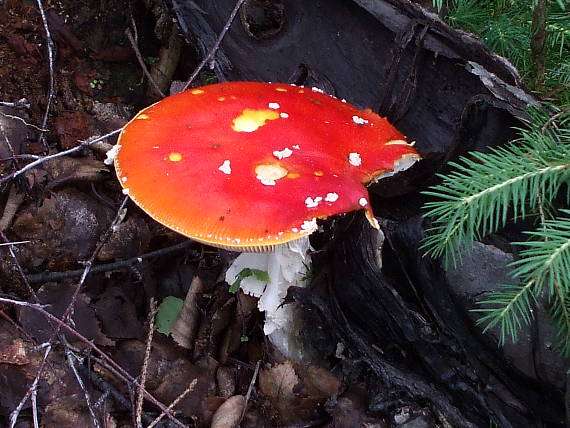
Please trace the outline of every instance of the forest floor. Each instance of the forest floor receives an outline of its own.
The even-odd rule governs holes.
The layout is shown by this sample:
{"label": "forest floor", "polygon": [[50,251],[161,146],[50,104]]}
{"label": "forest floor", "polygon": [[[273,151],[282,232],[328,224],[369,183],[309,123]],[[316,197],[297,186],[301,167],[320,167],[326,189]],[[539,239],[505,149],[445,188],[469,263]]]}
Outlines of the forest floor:
{"label": "forest floor", "polygon": [[[89,148],[77,149],[79,142],[117,130],[138,110],[152,102],[144,72],[124,31],[130,27],[143,62],[150,67],[157,60],[160,43],[154,34],[155,18],[142,1],[116,0],[83,1],[69,0],[46,1],[44,8],[54,46],[49,46],[37,2],[9,0],[0,3],[0,101],[18,106],[0,105],[0,164],[3,213],[0,219],[1,240],[14,243],[0,249],[0,406],[0,426],[9,426],[11,416],[16,427],[34,426],[34,417],[42,427],[135,426],[140,420],[145,427],[160,417],[162,426],[209,426],[216,410],[221,409],[215,418],[242,419],[243,426],[391,426],[393,421],[367,413],[370,390],[364,379],[341,382],[339,359],[335,370],[297,365],[272,353],[262,333],[262,318],[250,297],[231,294],[220,280],[228,258],[217,251],[189,241],[155,223],[129,202],[126,211],[118,210],[124,197],[111,167],[104,163],[105,153],[115,136]],[[193,278],[197,278],[187,300],[194,309],[187,332],[176,340],[153,329],[152,308],[169,295],[185,299]],[[14,177],[13,173],[33,159],[71,149],[75,153],[45,162]],[[407,406],[393,411],[399,423],[412,420],[424,410]],[[186,64],[179,67],[175,78],[186,79],[195,65],[192,50],[188,48]],[[49,50],[54,54],[51,70]]]}

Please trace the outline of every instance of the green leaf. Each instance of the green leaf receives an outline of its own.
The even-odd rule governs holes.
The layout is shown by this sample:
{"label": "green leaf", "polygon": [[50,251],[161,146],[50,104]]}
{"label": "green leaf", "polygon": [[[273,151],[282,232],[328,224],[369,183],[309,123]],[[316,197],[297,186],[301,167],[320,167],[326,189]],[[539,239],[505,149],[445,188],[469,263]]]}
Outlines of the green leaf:
{"label": "green leaf", "polygon": [[235,293],[239,290],[242,280],[248,277],[252,276],[259,281],[266,283],[268,283],[270,280],[269,276],[267,272],[262,270],[251,268],[244,268],[237,274],[235,281],[231,285],[229,289],[229,293]]}
{"label": "green leaf", "polygon": [[170,335],[172,327],[176,319],[182,308],[184,302],[182,299],[172,296],[166,296],[159,306],[156,316],[155,327],[157,331],[166,335]]}

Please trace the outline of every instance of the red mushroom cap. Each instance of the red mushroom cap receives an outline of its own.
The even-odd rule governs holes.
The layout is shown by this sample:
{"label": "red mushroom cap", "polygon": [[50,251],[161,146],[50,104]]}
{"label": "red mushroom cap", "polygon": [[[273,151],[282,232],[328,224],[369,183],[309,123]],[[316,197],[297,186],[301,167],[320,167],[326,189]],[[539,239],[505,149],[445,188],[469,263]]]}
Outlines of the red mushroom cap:
{"label": "red mushroom cap", "polygon": [[166,98],[142,111],[126,125],[119,138],[119,149],[115,161],[116,171],[125,192],[155,220],[193,239],[215,246],[242,251],[260,251],[311,234],[316,229],[316,219],[360,209],[366,210],[368,219],[374,223],[365,184],[394,168],[404,158],[420,158],[413,147],[405,141],[405,137],[384,119],[369,110],[362,111],[319,90],[284,84],[249,82],[228,82],[197,88]]}

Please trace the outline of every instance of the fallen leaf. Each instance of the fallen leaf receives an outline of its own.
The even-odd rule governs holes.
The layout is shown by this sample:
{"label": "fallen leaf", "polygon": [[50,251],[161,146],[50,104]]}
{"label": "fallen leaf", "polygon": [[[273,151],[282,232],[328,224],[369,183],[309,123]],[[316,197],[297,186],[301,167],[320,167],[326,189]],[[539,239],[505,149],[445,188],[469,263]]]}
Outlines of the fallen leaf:
{"label": "fallen leaf", "polygon": [[37,50],[36,46],[32,43],[28,42],[24,37],[18,34],[12,33],[10,34],[4,34],[3,36],[7,41],[8,46],[17,54],[23,56],[27,56],[31,54]]}
{"label": "fallen leaf", "polygon": [[[310,374],[307,378],[311,387],[305,389],[305,379],[296,371],[292,362],[288,360],[283,363],[278,364],[271,368],[261,370],[259,374],[259,385],[261,393],[266,396],[277,411],[282,424],[295,424],[310,420],[317,416],[318,409],[329,397],[328,393],[338,391],[338,381],[331,380],[325,370],[312,369]],[[320,387],[314,385],[318,380],[318,375],[325,376],[325,384]]]}
{"label": "fallen leaf", "polygon": [[198,326],[200,314],[200,310],[197,304],[197,300],[203,291],[203,284],[201,280],[197,275],[192,280],[190,287],[186,296],[182,307],[172,327],[171,332],[172,337],[177,344],[187,349],[192,347]]}
{"label": "fallen leaf", "polygon": [[107,241],[103,246],[98,256],[98,260],[103,261],[107,261],[115,259],[125,259],[134,257],[144,253],[147,249],[152,237],[151,231],[146,220],[139,215],[130,214],[128,218],[117,225],[113,228],[113,232]]}
{"label": "fallen leaf", "polygon": [[282,397],[291,398],[295,396],[294,389],[299,383],[300,381],[290,360],[270,368],[261,370],[259,374],[259,386],[262,393],[273,399],[278,399]]}
{"label": "fallen leaf", "polygon": [[327,369],[315,365],[311,365],[307,367],[302,366],[297,369],[303,381],[303,393],[309,396],[319,397],[326,399],[339,393],[341,381]]}
{"label": "fallen leaf", "polygon": [[85,397],[81,394],[73,394],[75,395],[60,397],[47,404],[42,415],[41,422],[42,428],[80,427],[85,428],[94,427],[93,421],[85,402]]}
{"label": "fallen leaf", "polygon": [[34,245],[28,248],[36,259],[44,259],[49,262],[47,268],[51,270],[64,270],[70,268],[70,264],[80,260],[88,259],[96,246],[99,238],[111,222],[115,214],[114,210],[89,196],[73,188],[66,188],[52,193],[49,198],[44,199],[40,208],[30,205],[20,211],[11,228],[21,240],[29,240],[34,241]]}
{"label": "fallen leaf", "polygon": [[109,176],[108,167],[101,161],[85,157],[78,158],[70,157],[61,157],[52,160],[44,165],[45,170],[52,178],[48,185],[48,189],[53,189],[60,186],[78,182],[98,182]]}
{"label": "fallen leaf", "polygon": [[165,403],[170,403],[176,399],[189,385],[194,379],[198,380],[192,392],[185,397],[180,402],[175,408],[181,410],[184,416],[189,417],[197,417],[200,422],[198,425],[209,423],[210,419],[215,411],[222,403],[225,399],[214,396],[215,388],[214,374],[183,359],[179,359],[168,365],[168,370],[165,371],[160,383],[158,387],[152,391],[156,398]]}
{"label": "fallen leaf", "polygon": [[245,403],[245,397],[241,395],[236,395],[229,398],[217,409],[212,418],[210,428],[233,428],[238,426]]}
{"label": "fallen leaf", "polygon": [[228,398],[234,394],[236,389],[236,370],[234,367],[226,366],[219,366],[216,372],[216,378],[218,389],[218,394],[224,398]]}
{"label": "fallen leaf", "polygon": [[57,43],[65,45],[69,47],[73,50],[78,51],[83,49],[83,42],[75,35],[71,29],[66,23],[64,19],[60,17],[54,9],[50,8],[47,12],[47,16],[53,36]]}
{"label": "fallen leaf", "polygon": [[145,334],[145,329],[143,323],[137,316],[137,310],[135,303],[136,299],[133,297],[133,293],[128,293],[128,287],[114,286],[107,286],[102,294],[98,296],[97,301],[92,305],[100,321],[103,332],[109,337],[113,339],[126,339],[143,338]]}
{"label": "fallen leaf", "polygon": [[[89,306],[90,300],[85,294],[80,293],[75,304],[72,320],[75,329],[85,337],[97,344],[105,346],[109,346],[115,343],[105,336],[101,330],[93,309]],[[38,297],[41,304],[47,305],[46,310],[59,318],[64,312],[68,305],[75,290],[75,284],[59,283],[46,283],[37,292]],[[40,343],[48,340],[53,331],[54,325],[46,320],[45,316],[31,308],[25,307],[20,310],[19,321],[29,334],[37,338]],[[78,340],[76,336],[67,333],[68,341],[75,342]]]}

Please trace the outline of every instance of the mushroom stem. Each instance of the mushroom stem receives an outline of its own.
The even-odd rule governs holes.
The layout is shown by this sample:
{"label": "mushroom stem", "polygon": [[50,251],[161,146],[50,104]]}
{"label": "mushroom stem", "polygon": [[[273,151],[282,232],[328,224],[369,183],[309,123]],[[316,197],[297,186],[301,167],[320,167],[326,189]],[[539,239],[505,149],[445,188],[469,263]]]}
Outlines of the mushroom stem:
{"label": "mushroom stem", "polygon": [[307,272],[311,262],[309,252],[310,246],[308,236],[294,241],[276,247],[273,252],[263,253],[242,253],[234,261],[226,273],[226,281],[231,284],[242,270],[248,268],[262,270],[268,272],[269,280],[267,284],[253,277],[244,278],[241,282],[241,290],[245,293],[259,298],[258,306],[259,310],[265,312],[264,333],[269,336],[271,342],[284,356],[297,360],[302,359],[302,349],[298,349],[301,343],[298,339],[295,326],[295,304],[283,304],[289,286],[305,287]]}

